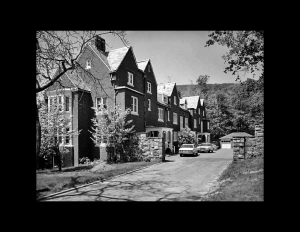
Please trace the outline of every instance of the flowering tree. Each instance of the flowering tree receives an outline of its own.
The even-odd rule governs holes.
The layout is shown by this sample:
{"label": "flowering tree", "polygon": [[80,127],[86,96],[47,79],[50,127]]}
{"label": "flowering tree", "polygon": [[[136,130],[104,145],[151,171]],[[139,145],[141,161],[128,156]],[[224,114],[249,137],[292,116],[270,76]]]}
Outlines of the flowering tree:
{"label": "flowering tree", "polygon": [[178,133],[178,143],[180,147],[183,144],[192,144],[196,143],[196,134],[192,131],[191,130],[189,127],[187,127],[183,129],[184,130],[180,132],[182,133]]}
{"label": "flowering tree", "polygon": [[108,154],[108,162],[127,161],[134,161],[137,159],[139,139],[134,130],[133,131],[134,126],[133,124],[130,128],[129,124],[132,123],[132,120],[126,120],[128,115],[131,113],[131,109],[129,108],[124,111],[117,105],[116,107],[102,108],[101,109],[93,108],[95,111],[98,117],[91,119],[93,124],[90,133],[93,134],[91,138],[95,144],[106,143],[108,147],[113,147],[114,151],[113,155]]}
{"label": "flowering tree", "polygon": [[53,153],[58,159],[59,172],[61,171],[62,161],[62,155],[67,151],[64,147],[60,145],[63,139],[66,141],[71,139],[72,136],[78,136],[81,131],[75,130],[71,130],[70,126],[71,124],[71,116],[67,116],[64,111],[62,104],[58,101],[60,101],[59,97],[57,98],[50,99],[50,109],[45,102],[41,102],[39,111],[39,115],[41,127],[41,138],[40,157],[48,153]]}

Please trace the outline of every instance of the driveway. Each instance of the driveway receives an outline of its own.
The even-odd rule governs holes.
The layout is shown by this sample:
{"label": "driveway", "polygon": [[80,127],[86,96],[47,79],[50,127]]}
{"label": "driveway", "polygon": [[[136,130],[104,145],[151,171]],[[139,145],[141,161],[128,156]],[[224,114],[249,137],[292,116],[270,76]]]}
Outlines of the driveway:
{"label": "driveway", "polygon": [[208,192],[210,185],[225,168],[232,162],[233,156],[233,149],[221,149],[211,153],[202,153],[196,157],[181,157],[178,155],[166,157],[166,162],[129,174],[111,179],[105,182],[101,182],[46,199],[45,201],[201,201],[204,195]]}

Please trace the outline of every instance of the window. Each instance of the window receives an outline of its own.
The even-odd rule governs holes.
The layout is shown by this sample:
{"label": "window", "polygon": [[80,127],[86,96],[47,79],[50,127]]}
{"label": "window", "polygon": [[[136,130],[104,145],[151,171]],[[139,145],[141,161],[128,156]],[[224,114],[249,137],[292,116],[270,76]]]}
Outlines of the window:
{"label": "window", "polygon": [[133,83],[133,74],[129,72],[128,73],[128,83],[126,84],[133,86],[134,86]]}
{"label": "window", "polygon": [[106,98],[100,97],[101,98],[97,98],[96,101],[96,105],[98,110],[102,110],[100,109],[104,108],[106,109],[107,107],[106,102]]}
{"label": "window", "polygon": [[188,127],[188,119],[189,118],[185,117],[185,127]]}
{"label": "window", "polygon": [[177,124],[176,125],[178,124],[177,117],[177,113],[173,113],[173,124]]}
{"label": "window", "polygon": [[170,143],[171,141],[171,132],[169,130],[168,133],[167,139]]}
{"label": "window", "polygon": [[203,132],[203,121],[201,121],[201,132]]}
{"label": "window", "polygon": [[148,99],[148,111],[151,111],[151,101],[152,100]]}
{"label": "window", "polygon": [[147,93],[151,93],[149,94],[153,93],[151,91],[151,83],[149,82],[147,82]]}
{"label": "window", "polygon": [[158,121],[164,121],[163,118],[163,109],[162,108],[158,108]]}
{"label": "window", "polygon": [[174,105],[177,105],[177,100],[175,95],[174,98]]}
{"label": "window", "polygon": [[86,68],[84,69],[91,69],[91,60],[89,58],[86,62]]}
{"label": "window", "polygon": [[138,98],[133,96],[131,96],[132,100],[132,105],[131,103],[132,107],[132,112],[130,113],[138,115]]}
{"label": "window", "polygon": [[198,113],[200,116],[200,108],[198,108]]}
{"label": "window", "polygon": [[62,102],[62,96],[58,96],[58,103],[61,104]]}
{"label": "window", "polygon": [[70,111],[69,106],[69,97],[65,97],[65,110],[66,112]]}
{"label": "window", "polygon": [[68,144],[70,143],[70,136],[68,135],[69,131],[69,128],[66,128],[66,132],[65,143]]}
{"label": "window", "polygon": [[203,112],[203,117],[205,117],[204,114],[204,109]]}
{"label": "window", "polygon": [[197,128],[197,121],[198,120],[194,119],[194,128]]}
{"label": "window", "polygon": [[184,117],[180,116],[180,130],[184,129],[183,128],[183,118]]}
{"label": "window", "polygon": [[168,97],[165,95],[163,95],[163,102],[167,104],[168,104]]}
{"label": "window", "polygon": [[168,112],[168,121],[170,121],[169,113],[169,109],[167,112]]}
{"label": "window", "polygon": [[175,132],[174,130],[173,135],[173,140],[174,142],[178,140],[178,132],[177,131]]}

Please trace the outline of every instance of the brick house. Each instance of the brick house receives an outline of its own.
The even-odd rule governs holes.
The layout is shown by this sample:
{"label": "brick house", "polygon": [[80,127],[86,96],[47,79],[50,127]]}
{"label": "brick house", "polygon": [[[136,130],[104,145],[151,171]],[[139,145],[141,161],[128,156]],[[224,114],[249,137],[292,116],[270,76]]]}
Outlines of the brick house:
{"label": "brick house", "polygon": [[[131,108],[132,111],[127,120],[133,120],[131,125],[135,125],[135,130],[140,133],[146,132],[148,136],[156,137],[165,136],[166,148],[178,150],[178,133],[183,127],[187,125],[199,135],[207,131],[207,124],[208,120],[205,119],[205,108],[203,99],[193,97],[181,99],[177,90],[176,83],[167,83],[158,85],[156,79],[150,59],[139,61],[137,63],[132,47],[124,47],[106,52],[104,38],[97,37],[86,45],[82,53],[77,60],[79,67],[75,70],[66,73],[52,86],[46,90],[48,105],[53,97],[61,98],[64,105],[65,114],[72,114],[70,129],[77,129],[81,130],[80,135],[72,138],[62,138],[61,144],[70,149],[70,154],[66,166],[77,166],[80,158],[84,157],[88,157],[92,160],[96,158],[101,158],[101,147],[97,145],[90,139],[91,135],[89,131],[92,125],[91,119],[97,116],[91,107],[112,106],[118,103],[122,109]],[[198,126],[194,129],[193,124],[194,119],[202,123],[202,127]],[[200,114],[191,113],[193,109],[200,112]]]}

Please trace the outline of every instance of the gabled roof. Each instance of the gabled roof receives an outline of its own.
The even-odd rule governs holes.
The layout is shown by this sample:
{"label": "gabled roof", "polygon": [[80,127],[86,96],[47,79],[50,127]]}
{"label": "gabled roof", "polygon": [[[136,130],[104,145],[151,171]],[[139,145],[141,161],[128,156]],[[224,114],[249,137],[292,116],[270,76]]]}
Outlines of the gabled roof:
{"label": "gabled roof", "polygon": [[89,45],[96,54],[103,62],[107,67],[109,69],[111,69],[108,61],[107,55],[104,54],[98,50],[93,42],[92,42],[90,43],[89,44]]}
{"label": "gabled roof", "polygon": [[125,56],[131,47],[123,47],[121,48],[109,51],[107,59],[108,62],[111,70],[113,73],[113,71],[117,71],[118,68],[122,62]]}
{"label": "gabled roof", "polygon": [[192,96],[188,97],[185,97],[181,99],[186,99],[187,103],[187,108],[190,108],[197,109],[198,103],[200,97],[198,96]]}
{"label": "gabled roof", "polygon": [[254,136],[244,132],[236,132],[232,133],[222,137],[219,138],[221,139],[227,138],[240,137],[254,137]]}
{"label": "gabled roof", "polygon": [[68,78],[73,85],[73,87],[91,92],[90,88],[89,87],[82,79],[79,74],[77,74],[76,70],[72,70],[74,71],[68,71],[65,73],[67,78]]}
{"label": "gabled roof", "polygon": [[145,69],[150,59],[145,59],[147,60],[138,61],[137,64],[139,69],[143,71],[145,71]]}
{"label": "gabled roof", "polygon": [[176,83],[174,82],[172,83],[164,83],[157,85],[157,93],[163,93],[169,97],[170,97],[173,91],[173,89]]}

